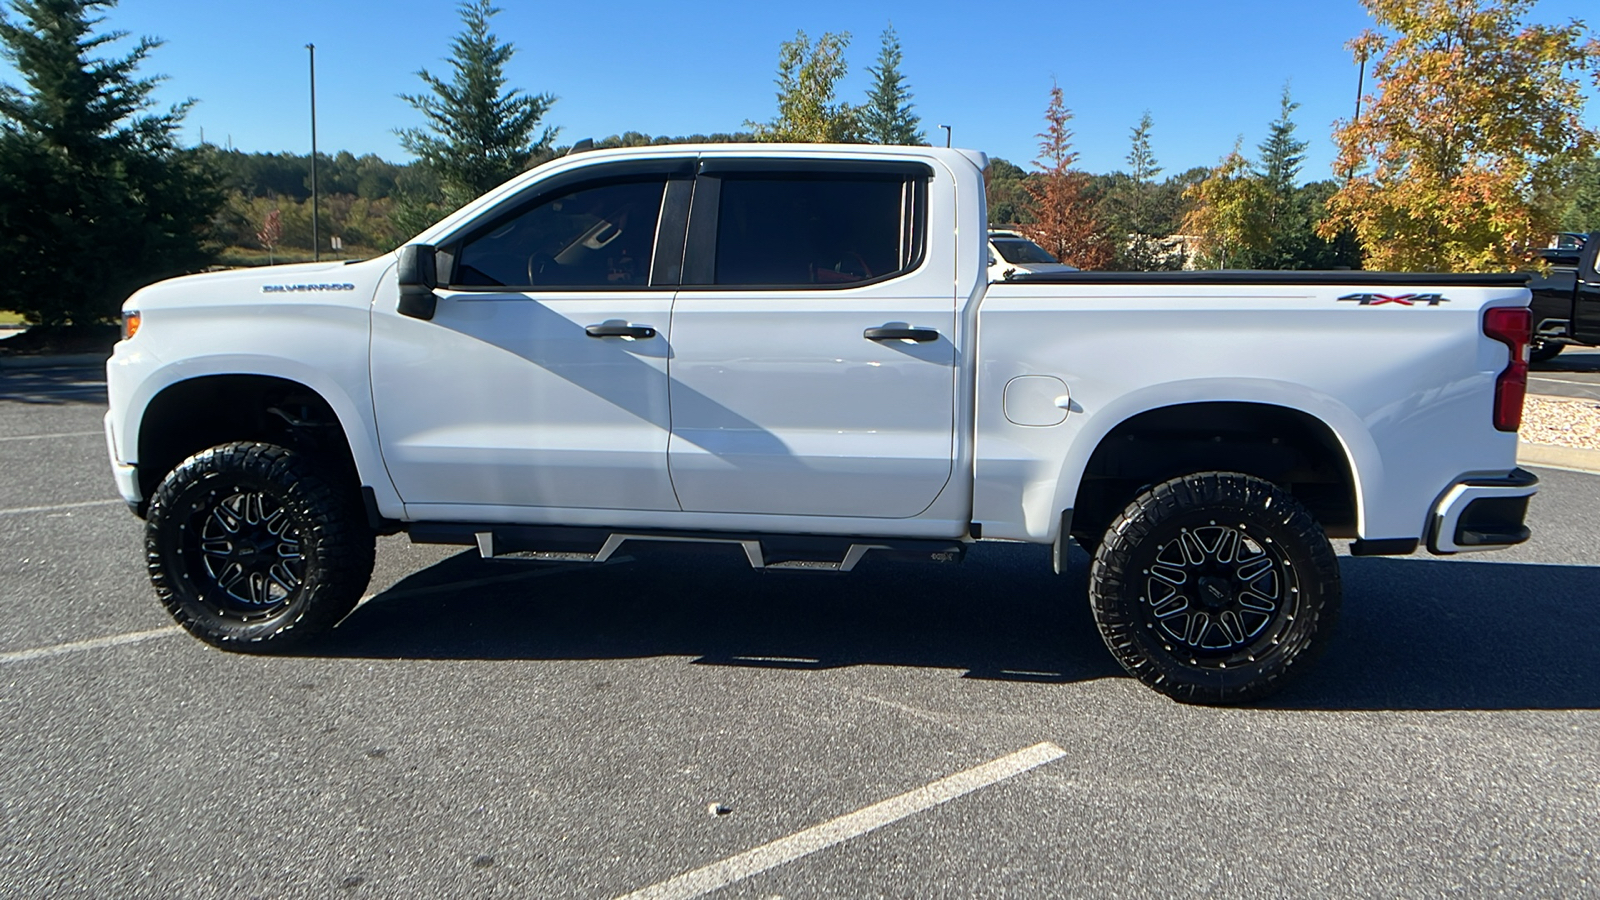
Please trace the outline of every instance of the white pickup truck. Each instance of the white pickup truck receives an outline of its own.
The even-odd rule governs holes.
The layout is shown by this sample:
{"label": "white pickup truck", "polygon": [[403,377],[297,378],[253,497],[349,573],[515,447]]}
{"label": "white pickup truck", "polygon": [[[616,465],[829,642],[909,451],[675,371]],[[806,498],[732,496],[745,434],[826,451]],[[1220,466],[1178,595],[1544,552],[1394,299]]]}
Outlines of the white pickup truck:
{"label": "white pickup truck", "polygon": [[372,571],[375,533],[474,546],[485,556],[604,561],[629,541],[735,543],[757,568],[842,571],[879,554],[954,561],[976,540],[1052,545],[1058,571],[1071,538],[1093,554],[1088,600],[1111,653],[1139,680],[1183,702],[1229,703],[1261,698],[1306,666],[1327,641],[1340,603],[1339,565],[1329,538],[1353,538],[1352,554],[1456,553],[1518,544],[1536,479],[1514,464],[1530,333],[1523,276],[1404,275],[1362,272],[1055,273],[988,282],[982,153],[922,147],[711,145],[590,152],[557,159],[492,191],[391,254],[360,262],[282,266],[178,278],[140,290],[124,304],[125,337],[108,363],[107,444],[120,493],[146,521],[148,565],[159,599],[196,637],[227,649],[279,648],[330,629],[358,603]]}

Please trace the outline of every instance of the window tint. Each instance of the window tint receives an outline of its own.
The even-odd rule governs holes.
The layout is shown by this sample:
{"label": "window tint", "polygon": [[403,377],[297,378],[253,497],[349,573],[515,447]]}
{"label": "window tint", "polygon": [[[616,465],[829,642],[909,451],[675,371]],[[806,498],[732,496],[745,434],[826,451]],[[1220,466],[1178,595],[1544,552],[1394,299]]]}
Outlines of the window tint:
{"label": "window tint", "polygon": [[914,183],[901,176],[794,176],[724,177],[721,184],[715,259],[715,284],[779,286],[840,285],[892,275],[912,265],[909,219]]}
{"label": "window tint", "polygon": [[1030,264],[1056,263],[1059,261],[1047,251],[1030,240],[1018,238],[993,238],[991,243],[1006,262],[1017,264]]}
{"label": "window tint", "polygon": [[605,286],[622,287],[647,285],[665,179],[654,179],[583,186],[538,200],[535,205],[467,242],[461,249],[453,283],[464,286]]}

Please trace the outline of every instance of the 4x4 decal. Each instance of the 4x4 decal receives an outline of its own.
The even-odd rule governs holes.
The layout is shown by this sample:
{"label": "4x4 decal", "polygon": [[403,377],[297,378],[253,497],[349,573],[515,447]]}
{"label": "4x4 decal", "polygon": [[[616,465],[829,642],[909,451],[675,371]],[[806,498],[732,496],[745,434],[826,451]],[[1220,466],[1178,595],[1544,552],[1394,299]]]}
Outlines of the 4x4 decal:
{"label": "4x4 decal", "polygon": [[1356,293],[1339,297],[1338,301],[1353,301],[1362,306],[1378,306],[1392,303],[1410,307],[1419,304],[1424,304],[1430,306],[1436,306],[1449,300],[1441,294],[1418,294],[1388,295],[1372,293]]}

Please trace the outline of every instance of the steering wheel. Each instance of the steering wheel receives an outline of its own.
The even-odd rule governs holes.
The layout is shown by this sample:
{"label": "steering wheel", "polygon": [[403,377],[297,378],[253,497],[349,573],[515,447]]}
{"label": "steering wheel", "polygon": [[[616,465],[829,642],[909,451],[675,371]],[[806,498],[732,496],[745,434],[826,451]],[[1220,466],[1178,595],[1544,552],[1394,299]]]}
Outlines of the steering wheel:
{"label": "steering wheel", "polygon": [[543,280],[545,276],[554,274],[558,266],[553,256],[544,252],[537,252],[529,256],[527,265],[528,269],[528,285],[539,285],[553,282]]}

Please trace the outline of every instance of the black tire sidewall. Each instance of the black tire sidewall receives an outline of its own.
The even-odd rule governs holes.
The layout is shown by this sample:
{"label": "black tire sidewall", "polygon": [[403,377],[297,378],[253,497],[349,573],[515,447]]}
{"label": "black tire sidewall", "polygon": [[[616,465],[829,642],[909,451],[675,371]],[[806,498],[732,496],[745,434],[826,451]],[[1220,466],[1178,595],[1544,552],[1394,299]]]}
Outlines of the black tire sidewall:
{"label": "black tire sidewall", "polygon": [[[1313,517],[1288,493],[1266,481],[1238,473],[1206,473],[1174,479],[1147,490],[1134,500],[1108,531],[1091,566],[1090,593],[1095,618],[1108,647],[1125,669],[1150,687],[1184,702],[1225,704],[1254,701],[1278,690],[1287,679],[1307,667],[1320,653],[1337,616],[1340,592],[1337,556]],[[1219,668],[1213,662],[1189,663],[1190,654],[1165,642],[1149,625],[1148,607],[1143,601],[1142,574],[1155,554],[1155,545],[1174,538],[1181,528],[1203,525],[1213,520],[1242,524],[1256,541],[1270,539],[1274,556],[1286,564],[1285,601],[1271,623],[1251,641],[1254,657]]]}
{"label": "black tire sidewall", "polygon": [[[152,579],[159,597],[176,621],[196,636],[216,646],[239,650],[278,649],[294,645],[337,623],[355,604],[337,575],[341,557],[358,569],[361,561],[360,546],[349,547],[350,511],[326,480],[295,452],[268,444],[238,443],[212,448],[187,459],[165,478],[152,500],[146,526],[146,547]],[[262,492],[282,506],[300,537],[303,562],[302,581],[280,609],[265,617],[250,619],[227,612],[208,596],[215,583],[200,570],[188,533],[197,513],[214,508],[216,501],[238,491]]]}

